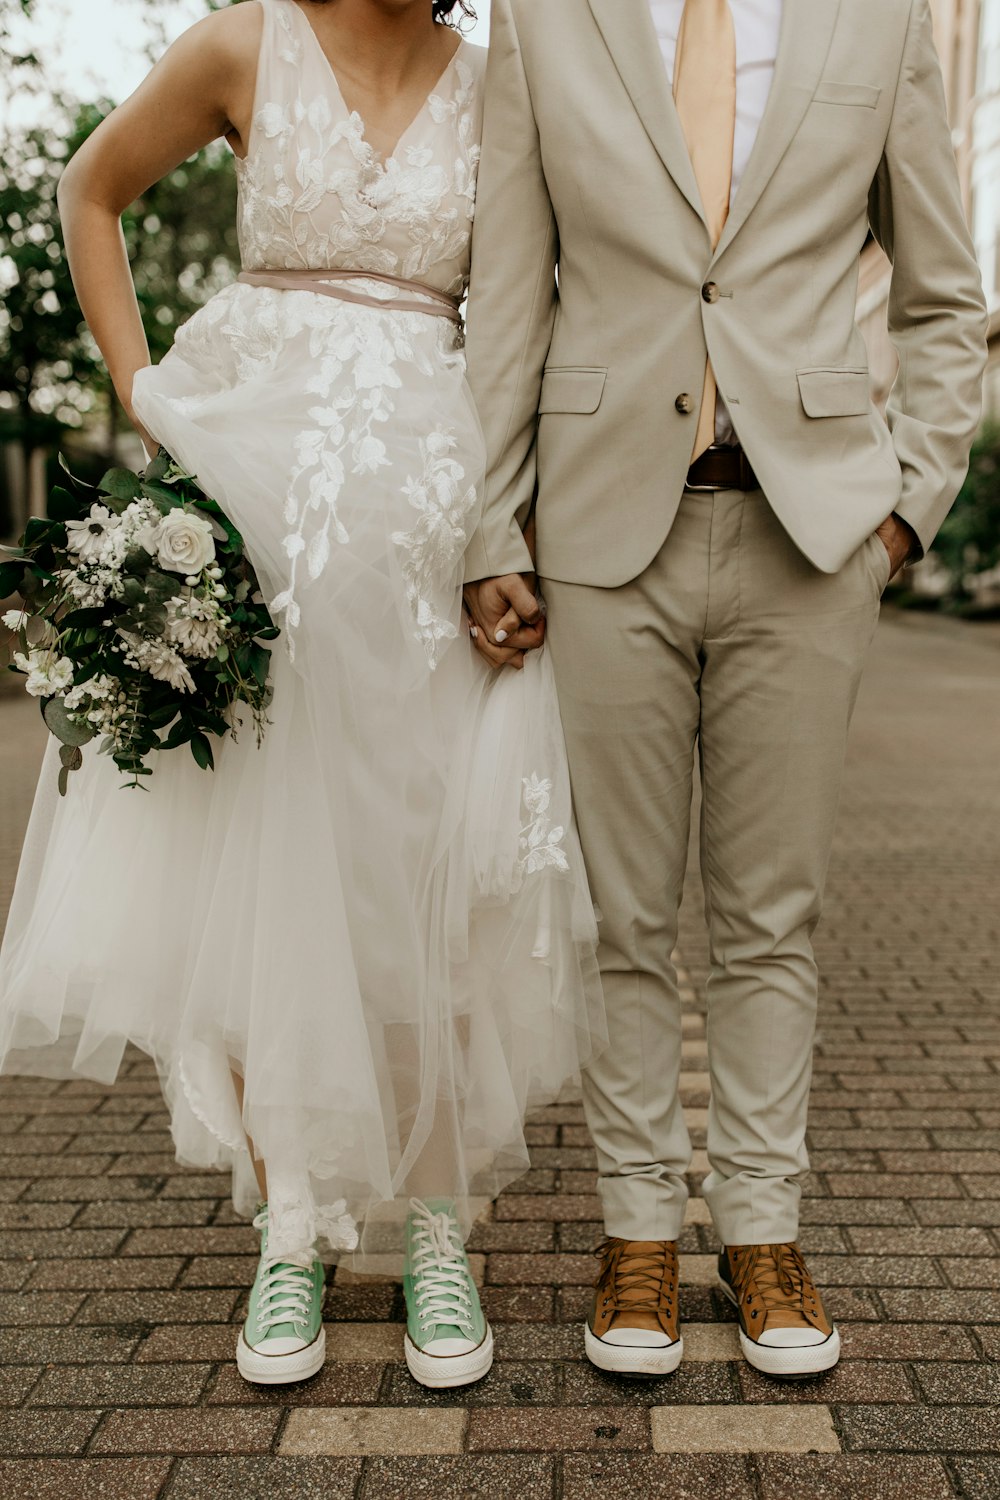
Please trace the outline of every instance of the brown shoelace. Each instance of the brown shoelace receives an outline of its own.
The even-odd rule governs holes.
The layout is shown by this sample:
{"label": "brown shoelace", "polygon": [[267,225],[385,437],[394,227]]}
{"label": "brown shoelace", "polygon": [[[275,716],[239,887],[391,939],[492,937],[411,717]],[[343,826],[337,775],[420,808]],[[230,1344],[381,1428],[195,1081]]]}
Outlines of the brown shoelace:
{"label": "brown shoelace", "polygon": [[[741,1303],[745,1302],[749,1308],[758,1296],[762,1305],[759,1310],[766,1320],[772,1313],[796,1314],[808,1323],[806,1304],[810,1304],[809,1312],[817,1316],[821,1311],[814,1285],[805,1265],[802,1253],[797,1244],[756,1245],[743,1249],[730,1249],[734,1289]],[[751,1316],[756,1318],[758,1309],[751,1309]]]}
{"label": "brown shoelace", "polygon": [[633,1313],[642,1312],[656,1314],[671,1312],[676,1289],[677,1273],[676,1253],[669,1242],[656,1243],[656,1249],[633,1250],[625,1254],[626,1247],[634,1242],[608,1238],[595,1251],[602,1261],[599,1284],[602,1288],[602,1304],[616,1311]]}

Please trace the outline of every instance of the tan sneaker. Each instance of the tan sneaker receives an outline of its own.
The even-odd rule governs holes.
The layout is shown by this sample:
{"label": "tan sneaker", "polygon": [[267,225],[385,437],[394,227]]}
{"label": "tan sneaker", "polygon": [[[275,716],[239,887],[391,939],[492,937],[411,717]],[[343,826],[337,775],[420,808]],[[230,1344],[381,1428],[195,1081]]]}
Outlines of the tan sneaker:
{"label": "tan sneaker", "polygon": [[679,1335],[678,1284],[678,1261],[675,1241],[630,1241],[610,1237],[597,1250],[601,1263],[591,1314],[585,1329],[586,1356],[598,1368],[615,1374],[652,1377],[668,1374],[677,1369],[683,1354],[683,1341]]}
{"label": "tan sneaker", "polygon": [[805,1379],[834,1367],[840,1358],[840,1338],[837,1329],[830,1323],[797,1243],[785,1244],[727,1246],[719,1256],[719,1276],[722,1288],[739,1311],[740,1341],[744,1357],[755,1368],[771,1376],[788,1379]]}

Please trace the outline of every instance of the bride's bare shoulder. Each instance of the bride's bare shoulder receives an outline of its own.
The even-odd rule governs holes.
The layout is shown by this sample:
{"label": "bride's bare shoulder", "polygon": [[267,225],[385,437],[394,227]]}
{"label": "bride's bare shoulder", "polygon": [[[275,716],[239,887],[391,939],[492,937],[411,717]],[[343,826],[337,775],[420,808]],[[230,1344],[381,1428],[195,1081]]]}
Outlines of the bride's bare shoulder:
{"label": "bride's bare shoulder", "polygon": [[180,44],[190,49],[206,50],[219,60],[234,63],[256,61],[263,33],[264,7],[256,0],[242,0],[215,11],[195,23],[180,37]]}

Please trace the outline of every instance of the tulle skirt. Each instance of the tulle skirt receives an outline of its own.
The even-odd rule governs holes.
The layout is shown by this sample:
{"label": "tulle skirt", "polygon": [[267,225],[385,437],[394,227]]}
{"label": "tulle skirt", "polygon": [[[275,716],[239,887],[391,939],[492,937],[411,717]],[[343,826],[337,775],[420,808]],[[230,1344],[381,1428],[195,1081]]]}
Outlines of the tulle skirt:
{"label": "tulle skirt", "polygon": [[[483,443],[452,330],[438,319],[352,307],[324,297],[235,286],[195,316],[161,365],[140,375],[135,396],[139,417],[239,525],[284,635],[272,655],[272,720],[259,749],[249,729],[218,747],[214,774],[176,751],[160,756],[145,791],[123,790],[114,764],[90,750],[65,799],[57,797],[54,746],[46,754],[0,960],[0,1065],[3,1071],[114,1080],[128,1041],[156,1059],[181,1161],[233,1170],[234,1203],[247,1213],[257,1196],[247,1136],[267,1168],[272,1244],[279,1252],[317,1241],[321,1252],[394,1250],[409,1195],[454,1197],[467,1227],[475,1199],[490,1198],[527,1167],[524,1114],[570,1089],[604,1035],[594,916],[572,818],[568,772],[549,657],[534,652],[522,673],[489,674],[474,654],[461,622],[460,559],[477,514]],[[241,1112],[231,1072],[242,1076]]]}

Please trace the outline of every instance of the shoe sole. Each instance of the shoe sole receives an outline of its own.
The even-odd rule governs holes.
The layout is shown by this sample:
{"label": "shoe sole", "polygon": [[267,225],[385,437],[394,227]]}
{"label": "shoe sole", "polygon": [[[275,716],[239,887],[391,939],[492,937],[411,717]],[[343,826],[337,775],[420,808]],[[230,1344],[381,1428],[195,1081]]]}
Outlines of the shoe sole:
{"label": "shoe sole", "polygon": [[[763,1346],[750,1339],[740,1326],[739,1338],[743,1356],[753,1368],[773,1378],[791,1381],[810,1379],[835,1367],[840,1358],[841,1346],[839,1331],[834,1327],[831,1334],[819,1345],[787,1347]],[[738,1298],[720,1275],[718,1285],[733,1305],[738,1308]]]}
{"label": "shoe sole", "polygon": [[432,1389],[447,1389],[470,1385],[484,1378],[492,1367],[494,1356],[494,1342],[491,1328],[487,1325],[484,1341],[475,1349],[466,1355],[438,1356],[427,1354],[416,1347],[407,1333],[404,1339],[404,1351],[406,1363],[412,1378],[423,1386]]}
{"label": "shoe sole", "polygon": [[590,1362],[604,1372],[639,1378],[654,1378],[672,1373],[678,1368],[683,1356],[683,1337],[679,1338],[668,1346],[657,1348],[611,1345],[594,1335],[588,1323],[584,1323],[585,1351]]}
{"label": "shoe sole", "polygon": [[250,1383],[265,1385],[282,1385],[302,1381],[310,1378],[319,1372],[325,1362],[325,1329],[321,1328],[317,1338],[302,1350],[282,1355],[262,1355],[248,1345],[241,1329],[237,1347],[237,1367],[241,1376]]}

